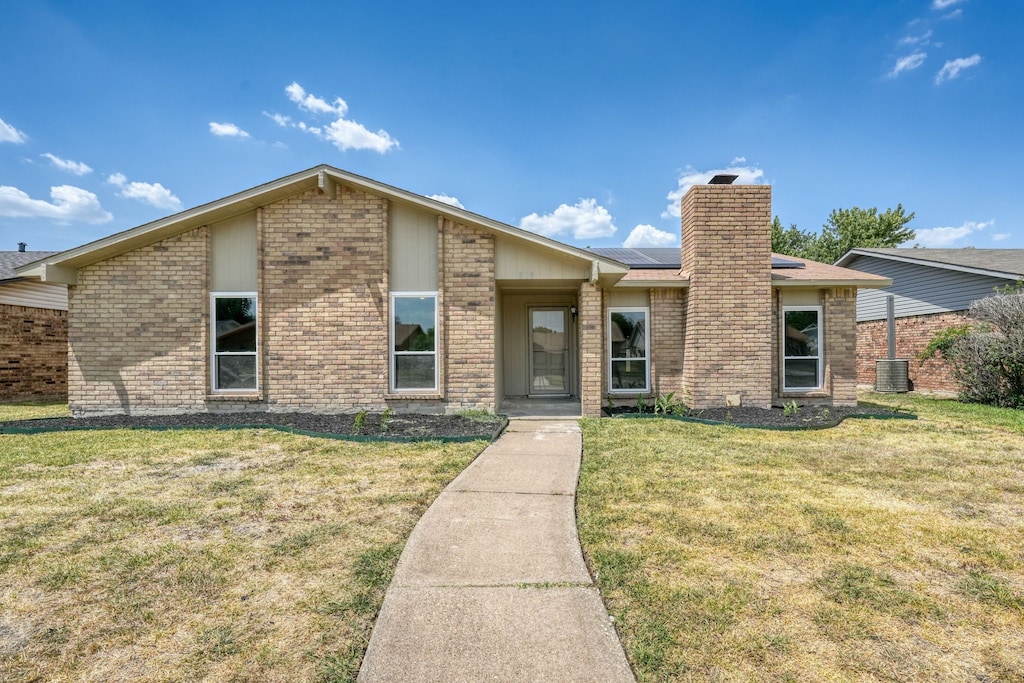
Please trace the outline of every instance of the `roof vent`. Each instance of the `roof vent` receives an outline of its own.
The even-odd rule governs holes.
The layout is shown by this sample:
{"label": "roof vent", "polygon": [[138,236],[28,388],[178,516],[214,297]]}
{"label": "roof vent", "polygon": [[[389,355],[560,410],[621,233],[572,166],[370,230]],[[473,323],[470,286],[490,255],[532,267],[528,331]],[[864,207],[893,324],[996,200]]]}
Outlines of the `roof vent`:
{"label": "roof vent", "polygon": [[711,179],[708,184],[713,185],[731,185],[738,177],[738,175],[724,174],[718,174]]}
{"label": "roof vent", "polygon": [[18,251],[21,252],[25,252],[26,250],[27,244],[24,242],[18,242],[17,247],[18,245]]}

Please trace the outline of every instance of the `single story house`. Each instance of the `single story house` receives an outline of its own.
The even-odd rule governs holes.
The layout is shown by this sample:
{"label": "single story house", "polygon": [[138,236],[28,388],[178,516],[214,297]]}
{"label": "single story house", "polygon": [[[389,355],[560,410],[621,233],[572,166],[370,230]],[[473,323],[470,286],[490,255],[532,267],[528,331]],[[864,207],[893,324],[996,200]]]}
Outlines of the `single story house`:
{"label": "single story house", "polygon": [[67,287],[61,283],[42,282],[35,278],[26,278],[15,274],[15,268],[53,255],[57,252],[37,251],[26,251],[24,243],[19,243],[19,251],[0,251],[0,401],[6,401],[33,398],[63,398],[67,393]]}
{"label": "single story house", "polygon": [[835,265],[890,278],[894,284],[885,291],[864,291],[857,300],[858,358],[858,382],[866,385],[875,383],[875,360],[888,357],[886,295],[893,295],[896,324],[896,357],[909,360],[908,369],[911,390],[945,393],[957,392],[958,388],[945,361],[938,356],[921,362],[917,358],[938,331],[968,322],[967,313],[973,301],[993,295],[997,288],[1011,285],[1024,276],[1024,249],[991,249],[875,248],[850,250]]}
{"label": "single story house", "polygon": [[506,397],[578,398],[583,415],[596,416],[607,403],[676,392],[695,407],[734,405],[769,407],[790,400],[845,405],[856,402],[856,289],[887,286],[888,278],[770,254],[771,187],[716,184],[693,187],[682,200],[682,249],[670,258],[640,250],[622,253],[578,248],[364,177],[322,165],[20,267],[20,276],[69,286],[69,402],[73,415],[223,411],[334,412],[377,410],[452,412],[470,408],[500,411]]}

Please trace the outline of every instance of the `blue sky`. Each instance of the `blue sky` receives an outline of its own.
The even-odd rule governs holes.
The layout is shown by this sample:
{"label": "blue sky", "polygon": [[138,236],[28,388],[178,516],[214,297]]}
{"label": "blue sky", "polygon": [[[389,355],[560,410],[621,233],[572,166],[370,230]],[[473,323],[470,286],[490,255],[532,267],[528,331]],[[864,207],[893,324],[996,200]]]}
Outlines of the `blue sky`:
{"label": "blue sky", "polygon": [[905,206],[922,246],[1024,247],[1024,196],[1010,172],[1024,150],[1024,77],[1017,46],[1024,21],[1024,2],[981,0],[929,0],[767,3],[760,0],[720,2],[330,2],[296,5],[264,2],[3,2],[0,12],[0,249],[66,249],[325,162],[420,194],[446,197],[478,213],[580,246],[669,246],[679,241],[678,197],[685,187],[731,167],[747,182],[772,183],[775,215],[806,230],[819,230],[833,208]]}

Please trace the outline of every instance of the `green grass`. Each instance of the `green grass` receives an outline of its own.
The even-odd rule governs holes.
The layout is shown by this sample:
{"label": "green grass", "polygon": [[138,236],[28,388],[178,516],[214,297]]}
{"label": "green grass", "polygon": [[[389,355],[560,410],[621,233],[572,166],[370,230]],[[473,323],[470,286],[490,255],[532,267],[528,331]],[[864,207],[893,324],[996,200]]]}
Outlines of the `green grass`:
{"label": "green grass", "polygon": [[[205,431],[112,430],[0,436],[0,681],[144,680],[242,680],[347,681],[355,678],[375,617],[408,534],[433,497],[485,446],[485,442],[400,444],[343,442],[292,435],[271,430]],[[0,420],[27,417],[24,407],[2,406]]]}
{"label": "green grass", "polygon": [[28,401],[0,403],[0,421],[35,419],[57,417],[70,417],[67,401],[46,400],[48,401]]}
{"label": "green grass", "polygon": [[890,406],[900,404],[919,415],[920,420],[851,420],[834,429],[806,432],[773,432],[655,420],[584,420],[584,458],[578,496],[578,520],[582,544],[640,681],[709,680],[1024,680],[1024,412],[912,397],[871,395],[863,400]]}

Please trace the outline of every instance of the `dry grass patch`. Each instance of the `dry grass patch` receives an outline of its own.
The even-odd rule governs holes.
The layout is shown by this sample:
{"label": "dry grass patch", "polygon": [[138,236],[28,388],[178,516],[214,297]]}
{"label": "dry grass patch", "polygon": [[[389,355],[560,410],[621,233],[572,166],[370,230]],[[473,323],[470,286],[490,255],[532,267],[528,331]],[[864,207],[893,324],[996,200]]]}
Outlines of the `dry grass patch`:
{"label": "dry grass patch", "polygon": [[0,403],[0,421],[70,417],[67,401],[44,400],[40,401],[29,401]]}
{"label": "dry grass patch", "polygon": [[0,436],[0,681],[184,681],[188,680],[337,681],[353,680],[396,560],[412,527],[438,492],[484,447],[485,443],[417,444],[354,443],[289,435],[270,430],[214,431],[159,431],[114,430]]}
{"label": "dry grass patch", "polygon": [[931,401],[923,405],[920,421],[848,421],[834,429],[811,432],[776,432],[653,420],[584,420],[584,463],[577,504],[581,539],[640,680],[963,680],[1022,681],[1024,674],[1024,426],[1019,413],[966,410],[958,404]]}

